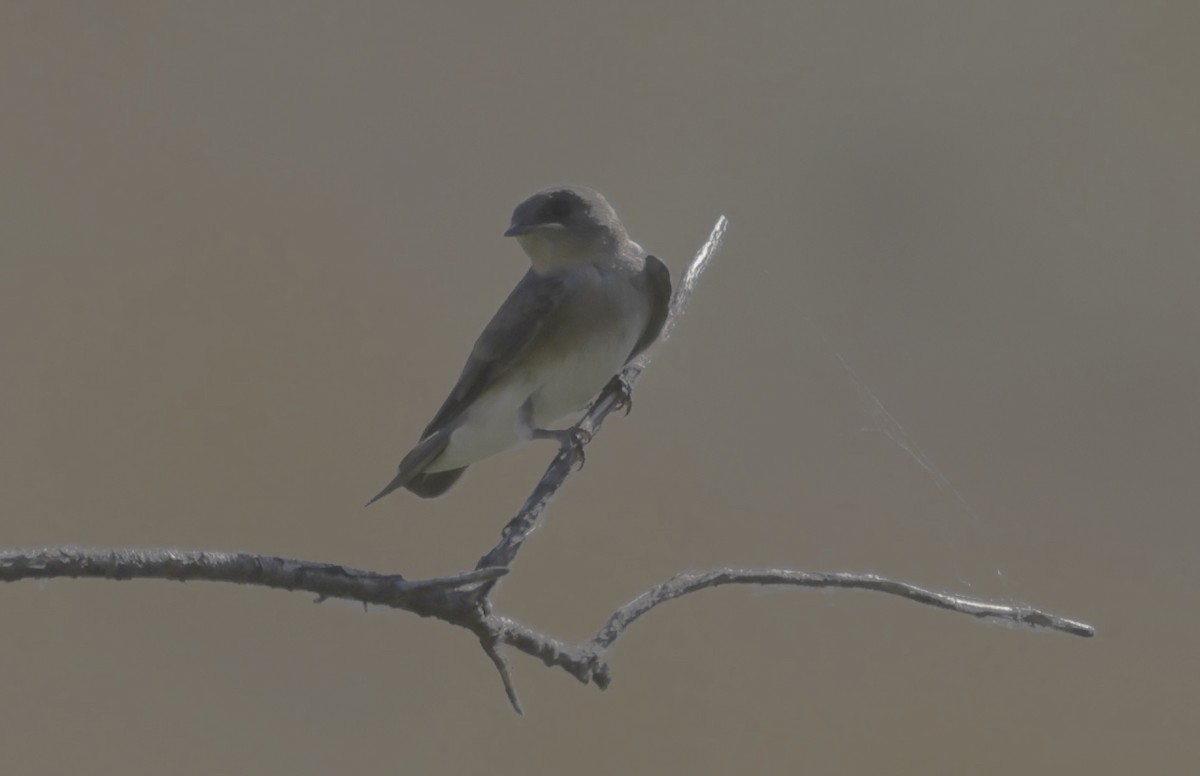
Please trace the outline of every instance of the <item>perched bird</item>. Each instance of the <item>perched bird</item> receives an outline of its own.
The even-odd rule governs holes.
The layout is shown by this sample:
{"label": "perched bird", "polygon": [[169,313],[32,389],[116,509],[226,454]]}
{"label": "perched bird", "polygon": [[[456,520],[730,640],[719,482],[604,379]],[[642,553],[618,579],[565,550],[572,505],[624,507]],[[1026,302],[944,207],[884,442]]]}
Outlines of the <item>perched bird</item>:
{"label": "perched bird", "polygon": [[480,335],[455,386],[414,447],[400,462],[397,475],[367,505],[403,486],[423,499],[441,495],[455,483],[469,465],[530,439],[551,438],[568,445],[573,439],[569,430],[557,431],[546,427],[584,407],[625,364],[646,349],[659,335],[667,316],[672,289],[668,267],[631,240],[610,204],[597,192],[586,187],[564,186],[540,190],[517,206],[505,236],[516,237],[532,265]]}

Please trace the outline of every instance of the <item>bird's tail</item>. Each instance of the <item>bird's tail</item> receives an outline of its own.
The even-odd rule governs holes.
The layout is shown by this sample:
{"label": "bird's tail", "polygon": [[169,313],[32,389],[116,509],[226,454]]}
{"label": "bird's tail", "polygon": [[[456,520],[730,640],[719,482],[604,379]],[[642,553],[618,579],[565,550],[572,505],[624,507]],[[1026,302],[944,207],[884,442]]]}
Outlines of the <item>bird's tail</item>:
{"label": "bird's tail", "polygon": [[424,474],[422,470],[443,452],[449,441],[449,432],[440,431],[424,439],[406,455],[399,465],[397,474],[380,492],[367,502],[367,507],[400,487],[407,487],[418,495],[427,498],[439,495],[449,488],[461,475],[462,469]]}
{"label": "bird's tail", "polygon": [[431,498],[439,496],[446,492],[461,476],[467,467],[457,469],[417,475],[404,485],[409,491],[422,498]]}

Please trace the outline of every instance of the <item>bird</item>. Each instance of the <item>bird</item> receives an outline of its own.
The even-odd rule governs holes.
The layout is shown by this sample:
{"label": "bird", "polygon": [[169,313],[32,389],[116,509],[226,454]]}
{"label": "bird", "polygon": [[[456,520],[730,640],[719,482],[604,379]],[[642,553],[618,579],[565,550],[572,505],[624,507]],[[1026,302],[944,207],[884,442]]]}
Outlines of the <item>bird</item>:
{"label": "bird", "polygon": [[550,425],[583,408],[628,363],[654,343],[667,320],[672,292],[669,268],[630,238],[612,206],[599,192],[585,186],[555,186],[535,192],[516,207],[504,236],[516,238],[531,265],[479,336],[455,385],[410,452],[401,460],[396,475],[367,505],[402,487],[423,498],[439,497],[455,484],[469,465],[533,439],[553,439],[564,445],[581,443],[574,431],[549,429]]}

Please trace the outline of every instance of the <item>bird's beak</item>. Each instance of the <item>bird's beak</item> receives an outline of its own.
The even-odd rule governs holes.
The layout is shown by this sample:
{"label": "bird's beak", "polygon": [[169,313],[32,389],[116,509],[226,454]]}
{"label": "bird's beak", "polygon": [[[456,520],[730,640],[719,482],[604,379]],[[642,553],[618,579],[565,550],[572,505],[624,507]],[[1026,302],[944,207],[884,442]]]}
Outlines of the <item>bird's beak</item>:
{"label": "bird's beak", "polygon": [[547,222],[543,223],[514,223],[504,232],[504,236],[509,237],[519,236],[529,234],[536,231],[561,230],[566,228],[563,224],[555,222]]}

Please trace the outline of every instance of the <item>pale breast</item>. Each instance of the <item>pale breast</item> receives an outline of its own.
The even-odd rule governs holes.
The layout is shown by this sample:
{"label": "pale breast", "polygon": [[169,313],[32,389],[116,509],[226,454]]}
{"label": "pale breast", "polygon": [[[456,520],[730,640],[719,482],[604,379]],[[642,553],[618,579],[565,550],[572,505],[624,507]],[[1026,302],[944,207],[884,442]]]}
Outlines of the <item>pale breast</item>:
{"label": "pale breast", "polygon": [[589,272],[572,273],[570,294],[518,364],[513,364],[505,377],[478,398],[466,412],[452,434],[446,450],[426,471],[435,472],[464,466],[510,448],[527,438],[527,429],[523,430],[519,415],[527,400],[531,403],[533,426],[547,429],[566,416],[583,408],[622,367],[648,323],[650,302],[631,284],[629,272],[591,268]]}
{"label": "pale breast", "polygon": [[518,413],[534,387],[519,379],[509,379],[482,395],[467,411],[459,424],[452,433],[446,449],[425,471],[434,472],[448,470],[465,466],[516,446],[523,438],[518,432]]}
{"label": "pale breast", "polygon": [[583,408],[622,367],[645,327],[649,314],[648,305],[630,282],[628,274],[614,271],[598,271],[590,284],[576,291],[579,296],[565,313],[552,347],[555,358],[537,373],[533,381],[539,387],[531,394],[535,425],[545,428],[567,415]]}

